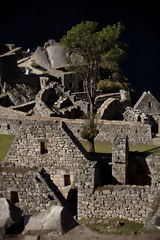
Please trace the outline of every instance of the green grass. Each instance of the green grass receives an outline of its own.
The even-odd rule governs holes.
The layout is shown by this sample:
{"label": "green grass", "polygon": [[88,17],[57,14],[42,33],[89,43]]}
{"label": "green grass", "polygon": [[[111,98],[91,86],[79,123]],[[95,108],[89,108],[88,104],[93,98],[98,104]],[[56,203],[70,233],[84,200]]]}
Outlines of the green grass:
{"label": "green grass", "polygon": [[[129,150],[132,151],[145,152],[149,152],[160,153],[160,146],[158,145],[142,144],[130,144],[129,146]],[[95,141],[95,150],[96,152],[105,153],[111,153],[112,151],[112,147],[111,142],[101,142]],[[87,141],[83,140],[80,141],[81,143],[88,152],[89,149]]]}
{"label": "green grass", "polygon": [[137,234],[144,231],[144,226],[142,223],[138,223],[133,221],[131,221],[124,219],[120,219],[116,218],[118,219],[84,219],[77,221],[81,224],[85,224],[88,227],[94,231],[104,234],[121,234],[128,235]]}
{"label": "green grass", "polygon": [[4,135],[0,134],[0,162],[4,159],[7,153],[10,148],[11,145],[13,141],[15,136],[11,135]]}

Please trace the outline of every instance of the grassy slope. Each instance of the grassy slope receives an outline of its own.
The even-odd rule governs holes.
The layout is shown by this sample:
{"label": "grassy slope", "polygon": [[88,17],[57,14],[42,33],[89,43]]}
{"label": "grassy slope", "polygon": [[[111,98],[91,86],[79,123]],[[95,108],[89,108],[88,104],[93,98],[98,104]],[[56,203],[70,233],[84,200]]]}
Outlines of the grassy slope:
{"label": "grassy slope", "polygon": [[[130,144],[129,147],[130,151],[147,152],[160,152],[160,146],[145,144]],[[96,152],[107,153],[111,153],[112,151],[112,146],[110,142],[95,142],[95,150]],[[83,140],[81,142],[82,144],[86,149],[88,152],[88,146],[87,141]]]}
{"label": "grassy slope", "polygon": [[14,136],[12,135],[4,135],[0,134],[0,162],[4,159],[8,151],[9,150],[12,143],[14,139]]}

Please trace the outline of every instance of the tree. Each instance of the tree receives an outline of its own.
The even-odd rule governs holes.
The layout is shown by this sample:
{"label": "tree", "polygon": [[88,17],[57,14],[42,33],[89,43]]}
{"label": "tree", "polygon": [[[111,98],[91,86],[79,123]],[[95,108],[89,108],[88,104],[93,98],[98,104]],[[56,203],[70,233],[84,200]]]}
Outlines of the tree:
{"label": "tree", "polygon": [[120,36],[124,29],[124,26],[119,23],[115,24],[111,26],[109,25],[98,32],[98,22],[86,21],[87,22],[82,21],[81,23],[73,27],[67,33],[61,40],[61,43],[64,44],[67,54],[68,62],[71,70],[75,72],[84,82],[84,87],[87,93],[90,105],[90,113],[93,117],[95,98],[95,92],[97,88],[97,84],[100,79],[100,69],[103,68],[110,70],[112,72],[119,72],[119,62],[125,55],[124,46],[119,40]]}
{"label": "tree", "polygon": [[80,133],[81,137],[87,140],[89,144],[89,152],[95,152],[94,141],[94,139],[98,133],[97,129],[96,116],[95,114],[91,115],[89,111],[87,114],[85,114],[84,118],[86,119],[85,123],[82,125],[82,129]]}

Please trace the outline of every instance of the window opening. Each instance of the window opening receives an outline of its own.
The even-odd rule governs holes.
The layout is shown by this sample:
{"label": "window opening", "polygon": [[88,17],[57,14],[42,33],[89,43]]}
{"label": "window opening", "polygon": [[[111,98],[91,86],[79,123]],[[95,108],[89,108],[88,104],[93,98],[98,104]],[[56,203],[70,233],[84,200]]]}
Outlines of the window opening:
{"label": "window opening", "polygon": [[152,103],[150,102],[148,102],[148,107],[151,108],[152,107]]}
{"label": "window opening", "polygon": [[19,201],[18,194],[19,193],[15,191],[11,191],[10,194],[10,199],[12,203],[18,203]]}
{"label": "window opening", "polygon": [[64,175],[64,186],[66,186],[71,185],[70,176],[71,175]]}
{"label": "window opening", "polygon": [[47,143],[45,142],[40,142],[40,150],[41,154],[44,154],[48,152],[47,147]]}
{"label": "window opening", "polygon": [[10,124],[7,124],[7,128],[9,131],[10,127]]}

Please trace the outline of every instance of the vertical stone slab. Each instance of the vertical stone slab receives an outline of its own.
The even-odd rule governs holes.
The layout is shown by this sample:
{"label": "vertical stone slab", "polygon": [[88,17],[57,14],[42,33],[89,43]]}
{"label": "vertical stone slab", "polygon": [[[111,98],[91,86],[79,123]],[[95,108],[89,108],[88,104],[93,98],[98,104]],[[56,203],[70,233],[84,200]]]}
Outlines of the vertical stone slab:
{"label": "vertical stone slab", "polygon": [[112,145],[112,175],[118,182],[122,184],[126,184],[126,174],[128,161],[129,151],[128,142],[128,138],[127,136],[123,137],[116,136],[113,140]]}

